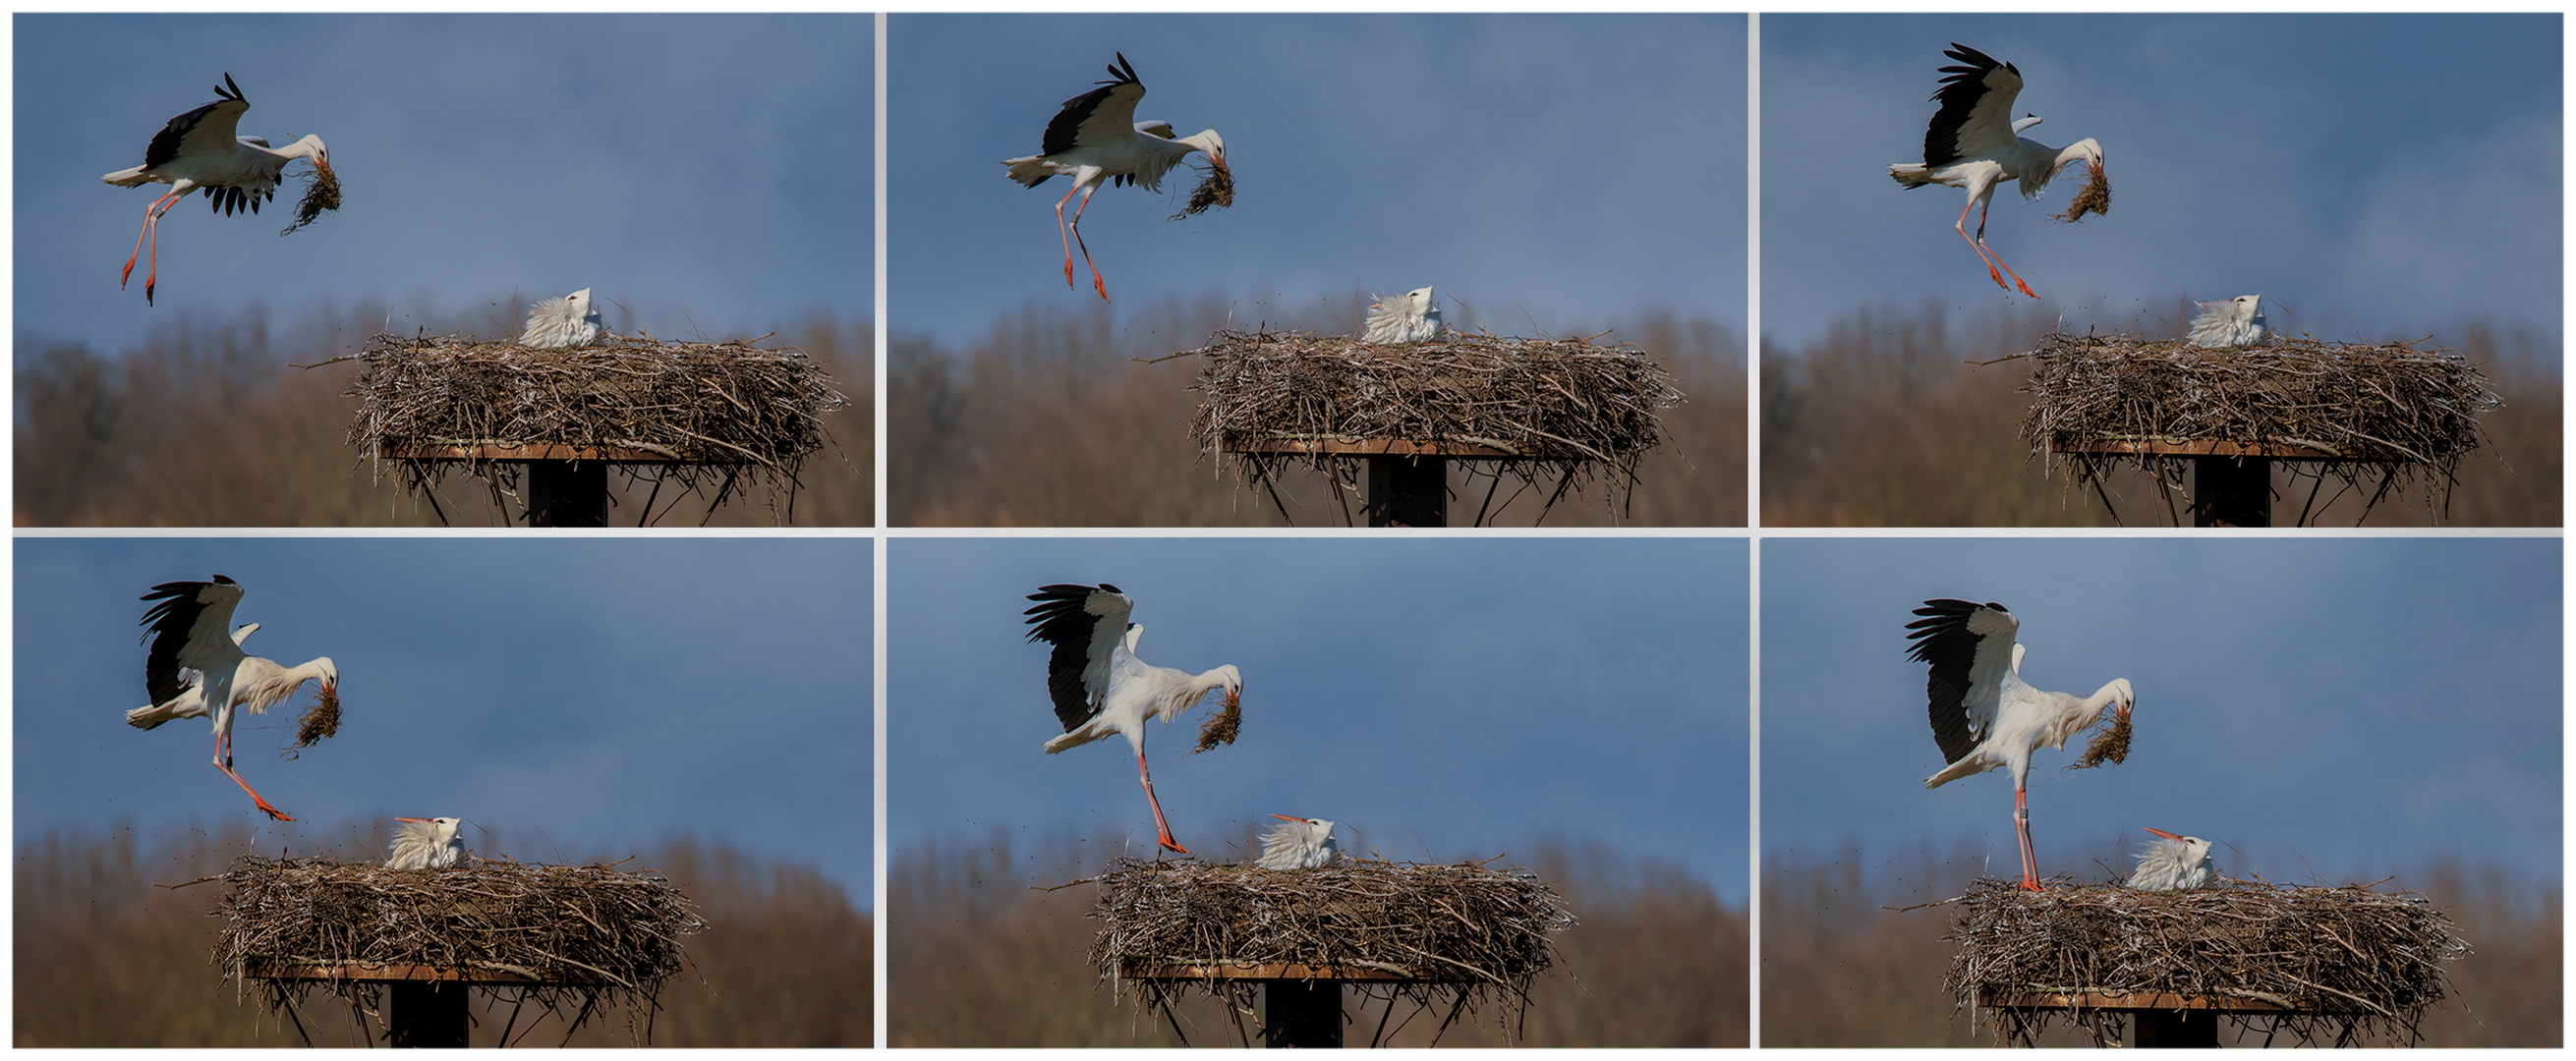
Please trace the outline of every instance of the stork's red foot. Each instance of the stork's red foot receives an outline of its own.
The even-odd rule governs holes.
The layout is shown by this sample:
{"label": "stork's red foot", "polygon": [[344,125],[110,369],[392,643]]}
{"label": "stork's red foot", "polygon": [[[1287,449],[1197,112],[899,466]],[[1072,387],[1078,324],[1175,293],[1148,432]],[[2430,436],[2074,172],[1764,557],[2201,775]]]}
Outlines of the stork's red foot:
{"label": "stork's red foot", "polygon": [[2034,880],[2024,879],[2020,885],[2022,889],[2033,892],[2041,892],[2045,890],[2040,883]]}
{"label": "stork's red foot", "polygon": [[1167,834],[1158,838],[1158,844],[1160,848],[1182,854],[1193,854],[1189,850],[1180,846],[1173,838]]}
{"label": "stork's red foot", "polygon": [[266,813],[272,820],[292,822],[298,820],[277,809],[266,802],[255,797],[255,802],[260,810]]}

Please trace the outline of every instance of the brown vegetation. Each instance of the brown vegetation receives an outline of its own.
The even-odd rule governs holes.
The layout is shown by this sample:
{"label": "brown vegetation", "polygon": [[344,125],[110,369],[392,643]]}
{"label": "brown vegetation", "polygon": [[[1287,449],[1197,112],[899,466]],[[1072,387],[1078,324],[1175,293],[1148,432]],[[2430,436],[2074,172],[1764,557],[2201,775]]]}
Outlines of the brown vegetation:
{"label": "brown vegetation", "polygon": [[[1824,338],[1790,354],[1767,343],[1763,365],[1763,520],[1766,526],[2108,526],[2116,521],[2099,495],[2070,487],[2062,465],[2051,467],[2016,434],[2032,400],[2022,391],[2032,362],[1970,365],[2034,349],[2059,324],[2049,310],[1989,311],[1961,323],[1935,306],[1912,312],[1868,308],[1834,323]],[[2420,483],[2369,508],[2367,492],[2322,491],[2313,524],[2350,525],[2368,508],[2367,526],[2560,526],[2562,401],[2558,355],[2527,335],[2471,325],[2435,337],[2434,345],[2455,349],[2486,376],[2505,404],[2481,417],[2487,443],[2462,459],[2446,511],[2439,495]],[[2164,525],[2172,520],[2154,480],[2131,469],[2105,476],[2104,491],[2127,526]],[[2294,519],[2314,483],[2275,466],[2275,523]],[[2170,318],[2141,322],[2134,330],[2150,335],[2181,334],[2190,308],[2186,302]]]}
{"label": "brown vegetation", "polygon": [[[999,831],[986,843],[935,842],[899,851],[889,869],[889,1043],[896,1046],[1068,1047],[1182,1045],[1164,1018],[1113,995],[1086,957],[1096,933],[1089,885],[1049,892],[1033,889],[1097,874],[1111,845],[1062,840],[1041,858],[1019,859]],[[1743,912],[1721,903],[1708,883],[1672,866],[1635,864],[1596,848],[1569,848],[1544,844],[1529,868],[1563,894],[1578,924],[1554,937],[1559,964],[1532,988],[1525,1026],[1501,1027],[1505,1007],[1472,1008],[1438,1038],[1443,1046],[1746,1046],[1749,936]],[[1196,1045],[1234,1044],[1237,1032],[1224,1011],[1202,996],[1176,1006],[1178,1022]],[[1389,1024],[1394,1045],[1427,1046],[1445,1012],[1415,1018],[1412,1003],[1399,1003]],[[1364,1042],[1384,1014],[1384,1002],[1361,1003],[1345,993],[1349,1037]]]}
{"label": "brown vegetation", "polygon": [[[457,525],[499,525],[506,517],[479,483],[451,475],[439,490],[437,507],[406,496],[389,468],[380,477],[342,437],[358,403],[345,395],[358,374],[354,364],[295,369],[354,352],[384,327],[380,314],[316,311],[278,328],[255,306],[229,318],[181,315],[156,329],[142,346],[112,355],[80,343],[21,337],[16,368],[15,519],[19,526],[436,526],[440,509]],[[799,347],[821,365],[851,404],[822,417],[829,440],[803,470],[794,516],[801,525],[864,526],[874,523],[870,326],[820,315],[768,341]],[[659,515],[674,491],[666,489],[654,508],[661,525],[769,525],[767,505],[731,501],[709,513],[707,495],[689,497],[667,516]],[[625,484],[612,475],[611,524],[633,524],[652,483]],[[516,335],[519,326],[507,320],[476,321],[461,316],[424,323],[425,331]]]}
{"label": "brown vegetation", "polygon": [[[1767,1047],[1898,1047],[1994,1045],[1992,1024],[1976,1025],[1941,986],[1953,960],[1952,908],[1890,909],[1963,895],[1985,868],[1982,851],[1961,848],[1942,858],[1927,850],[1896,859],[1865,859],[1855,850],[1824,864],[1768,859],[1763,887],[1762,1026]],[[2558,1046],[2561,1038],[2562,906],[2556,882],[2535,884],[2496,870],[2439,862],[2380,887],[2413,887],[2451,918],[2473,953],[2445,966],[2451,997],[2424,1015],[2422,1046]],[[2042,1045],[2083,1046],[2090,1038],[2061,1025],[2040,1036]],[[2233,1044],[2234,1032],[2222,1026],[2222,1045]]]}
{"label": "brown vegetation", "polygon": [[[1236,324],[1225,301],[1211,296],[1185,306],[1176,303],[1115,334],[1107,309],[1027,309],[1001,320],[961,354],[919,337],[891,339],[887,403],[889,522],[899,526],[1271,526],[1283,522],[1266,493],[1244,489],[1200,450],[1190,435],[1200,397],[1189,389],[1198,367],[1190,358],[1152,365],[1140,361],[1202,346],[1218,329]],[[1615,329],[1598,342],[1634,344],[1670,370],[1687,403],[1663,412],[1664,446],[1643,460],[1633,499],[1623,510],[1597,495],[1560,502],[1546,517],[1550,525],[1743,526],[1747,443],[1741,341],[1712,322],[1660,315]],[[1290,475],[1278,492],[1299,525],[1340,525],[1345,511],[1318,475]],[[1526,525],[1537,518],[1547,498],[1526,491],[1490,522]],[[1482,499],[1490,482],[1452,465],[1452,498]],[[1330,334],[1349,333],[1363,298],[1343,321],[1265,322]]]}
{"label": "brown vegetation", "polygon": [[[159,888],[224,872],[249,850],[251,831],[235,826],[215,834],[193,831],[146,844],[125,828],[104,837],[49,834],[20,846],[15,881],[15,1044],[19,1046],[188,1047],[293,1046],[303,1042],[292,1023],[267,1015],[254,994],[238,993],[211,960],[224,925],[209,915],[220,896],[218,885]],[[871,922],[839,885],[807,866],[760,862],[735,850],[678,839],[627,864],[663,873],[693,900],[712,927],[685,942],[686,967],[663,988],[651,1031],[654,1045],[864,1047],[872,1041],[873,939]],[[363,1046],[363,1036],[347,1012],[317,994],[300,1018],[317,1046]],[[571,1038],[571,1045],[628,1046],[630,1012],[596,1014]],[[508,1010],[479,992],[473,997],[474,1042],[482,1046],[498,1033]],[[563,1042],[563,1021],[549,1017],[526,1041],[531,1044]],[[371,846],[352,839],[339,857],[367,858]]]}

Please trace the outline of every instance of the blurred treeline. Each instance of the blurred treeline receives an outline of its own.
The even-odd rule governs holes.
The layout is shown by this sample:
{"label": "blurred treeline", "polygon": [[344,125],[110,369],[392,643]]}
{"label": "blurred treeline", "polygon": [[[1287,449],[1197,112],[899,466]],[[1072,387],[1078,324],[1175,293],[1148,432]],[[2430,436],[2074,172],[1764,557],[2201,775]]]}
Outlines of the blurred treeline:
{"label": "blurred treeline", "polygon": [[[961,352],[921,336],[890,336],[887,405],[889,525],[901,526],[1280,526],[1282,517],[1266,491],[1239,488],[1233,469],[1200,452],[1188,433],[1198,407],[1196,358],[1144,362],[1202,346],[1218,327],[1302,328],[1322,334],[1349,334],[1369,299],[1355,295],[1344,312],[1284,320],[1246,320],[1222,298],[1211,294],[1189,303],[1172,302],[1116,332],[1106,308],[1029,308],[999,320]],[[1634,343],[1670,371],[1688,401],[1662,413],[1666,444],[1643,459],[1631,502],[1621,510],[1609,481],[1596,479],[1546,512],[1547,526],[1741,526],[1745,524],[1747,444],[1744,354],[1741,337],[1709,320],[1662,314],[1617,323],[1598,343]],[[1318,475],[1299,467],[1278,483],[1278,494],[1298,526],[1339,526],[1344,511]],[[1466,475],[1466,462],[1451,462],[1449,511],[1456,526],[1472,519],[1493,480]],[[1540,517],[1545,488],[1500,505],[1516,484],[1504,482],[1493,525],[1529,525]],[[1451,326],[1475,327],[1450,310]]]}
{"label": "blurred treeline", "polygon": [[[357,352],[388,325],[383,313],[356,309],[312,311],[282,324],[254,305],[229,316],[182,313],[158,323],[141,346],[118,353],[84,343],[20,335],[15,352],[15,521],[18,526],[437,526],[441,509],[458,526],[493,526],[524,515],[515,498],[504,515],[483,483],[453,471],[440,480],[436,507],[404,494],[391,467],[378,474],[345,439],[359,400],[345,396],[359,372],[355,362],[298,369]],[[829,441],[804,464],[792,515],[797,525],[873,525],[872,327],[819,314],[762,342],[797,346],[817,359],[851,404],[824,417]],[[658,522],[664,526],[773,524],[770,492],[756,488],[708,514],[708,496],[689,496]],[[515,338],[522,310],[515,298],[491,313],[404,317],[400,330]],[[651,486],[611,473],[610,525],[633,525]],[[674,499],[666,489],[653,507],[657,514]]]}
{"label": "blurred treeline", "polygon": [[[212,833],[194,829],[145,841],[123,827],[106,836],[48,834],[20,844],[14,882],[14,1044],[21,1047],[237,1047],[302,1045],[294,1022],[268,1013],[256,989],[241,993],[210,960],[222,923],[208,915],[221,897],[221,882],[169,887],[225,872],[254,842],[250,828],[236,824]],[[873,1041],[873,927],[840,885],[809,866],[758,860],[730,848],[675,838],[619,868],[662,872],[696,903],[710,928],[684,940],[687,964],[663,986],[651,1028],[653,1046],[713,1046],[868,1047]],[[317,990],[298,1008],[300,1022],[318,1046],[366,1045],[345,1003]],[[630,1046],[646,1015],[621,1008],[593,1013],[571,1039],[572,1046]],[[475,1046],[494,1045],[511,1008],[479,990],[469,997]],[[338,845],[296,843],[297,855],[327,853],[346,860],[382,858],[384,841],[352,827]],[[561,1045],[568,1013],[542,1020],[525,1044]],[[513,1037],[528,1029],[534,1006],[521,1015]],[[386,1032],[379,1022],[370,1031],[380,1045]],[[469,841],[468,851],[484,855],[487,845]]]}
{"label": "blurred treeline", "polygon": [[[1996,1045],[1991,1021],[1971,1027],[1970,1015],[1940,988],[1957,945],[1940,939],[1951,929],[1951,908],[1894,909],[1962,895],[1976,877],[1989,874],[1984,849],[1963,846],[1942,857],[1925,848],[1907,856],[1866,858],[1854,847],[1828,863],[1774,855],[1766,860],[1762,897],[1762,1028],[1766,1047],[1904,1047]],[[2562,1040],[2562,893],[2556,881],[2536,883],[2492,867],[2476,867],[2452,860],[2402,874],[2378,888],[2419,891],[2452,919],[2475,953],[2445,966],[2451,992],[2421,1023],[2424,1047],[2558,1047]],[[2042,1045],[2082,1046],[2091,1040],[2058,1022],[2042,1037]],[[2235,1024],[2220,1022],[2221,1046],[2239,1045]],[[2117,876],[2107,865],[2092,881]],[[2240,1045],[2260,1045],[2260,1030]]]}
{"label": "blurred treeline", "polygon": [[[1137,1008],[1131,995],[1116,998],[1085,958],[1099,923],[1086,917],[1095,894],[1090,886],[1040,890],[1097,874],[1116,841],[1063,839],[1036,852],[1014,852],[1004,832],[983,843],[937,841],[893,853],[887,882],[889,1044],[893,1046],[1062,1047],[1183,1045],[1164,1016]],[[1495,865],[1524,864],[1565,897],[1579,923],[1556,937],[1560,963],[1533,986],[1525,1024],[1509,1024],[1511,1009],[1491,1002],[1468,1011],[1437,1037],[1440,1046],[1579,1046],[1742,1047],[1748,1040],[1749,928],[1743,908],[1722,903],[1709,883],[1671,865],[1634,862],[1597,847],[1542,843],[1531,860],[1506,858]],[[1176,1009],[1190,1046],[1238,1045],[1236,1027],[1221,1006],[1193,991]],[[1429,1046],[1447,1011],[1423,1013],[1402,1001],[1386,1023],[1394,1046]],[[1344,989],[1345,1045],[1365,1045],[1385,1014],[1386,1004]],[[1259,849],[1249,831],[1236,849]]]}
{"label": "blurred treeline", "polygon": [[[1762,365],[1762,518],[1765,526],[2110,526],[2114,517],[2091,489],[2071,489],[2062,465],[2051,470],[2018,435],[2031,398],[2021,391],[2030,363],[1972,364],[2034,349],[2059,322],[2050,308],[1994,309],[1956,317],[1934,303],[1916,310],[1868,308],[1833,322],[1823,338],[1790,351],[1766,340]],[[2426,347],[2454,349],[2487,374],[2505,405],[2483,418],[2487,442],[2464,458],[2445,513],[2438,492],[2420,483],[2380,501],[2363,526],[2561,526],[2562,351],[2526,334],[2474,323],[2437,333]],[[2167,509],[2153,479],[2130,469],[2105,483],[2121,522],[2132,527],[2168,525]],[[2169,312],[2103,329],[2146,335],[2181,335],[2189,328],[2190,304],[2180,298]],[[2295,519],[2315,480],[2304,477],[2293,487],[2284,468],[2275,466],[2273,510],[2277,526]],[[2345,494],[2310,521],[2318,526],[2350,526],[2366,507],[2367,490]],[[2297,323],[2272,308],[2273,327],[2297,335]],[[2318,499],[2337,494],[2329,481]]]}

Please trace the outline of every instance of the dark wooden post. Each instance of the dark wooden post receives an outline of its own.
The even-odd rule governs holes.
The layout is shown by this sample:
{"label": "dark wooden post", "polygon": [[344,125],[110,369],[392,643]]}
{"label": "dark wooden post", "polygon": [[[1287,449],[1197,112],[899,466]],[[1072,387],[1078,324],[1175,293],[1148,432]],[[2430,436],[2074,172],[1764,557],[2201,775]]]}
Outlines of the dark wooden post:
{"label": "dark wooden post", "polygon": [[2270,461],[2264,457],[2198,456],[2193,458],[2194,476],[2192,505],[2195,527],[2270,527]]}
{"label": "dark wooden post", "polygon": [[1445,527],[1446,461],[1442,457],[1381,455],[1368,458],[1366,513],[1371,527]]}
{"label": "dark wooden post", "polygon": [[1320,979],[1272,979],[1264,982],[1265,996],[1262,1040],[1266,1048],[1340,1048],[1343,1044],[1339,981]]}
{"label": "dark wooden post", "polygon": [[532,527],[602,527],[606,526],[607,462],[598,460],[575,461],[539,459],[527,461],[528,521]]}
{"label": "dark wooden post", "polygon": [[461,1048],[468,1046],[469,1017],[467,1003],[468,988],[465,984],[452,981],[399,981],[390,985],[389,1045],[394,1047]]}
{"label": "dark wooden post", "polygon": [[2132,1046],[2138,1048],[2215,1048],[2219,1046],[2217,1030],[2217,1013],[2211,1010],[2146,1009],[2136,1012],[2132,1036]]}

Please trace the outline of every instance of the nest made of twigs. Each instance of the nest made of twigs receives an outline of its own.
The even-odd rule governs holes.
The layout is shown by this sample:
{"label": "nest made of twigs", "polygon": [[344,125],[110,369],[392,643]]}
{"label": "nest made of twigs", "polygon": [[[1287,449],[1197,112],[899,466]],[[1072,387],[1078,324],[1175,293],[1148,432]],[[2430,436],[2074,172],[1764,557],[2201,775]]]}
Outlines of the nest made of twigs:
{"label": "nest made of twigs", "polygon": [[[2046,891],[2025,891],[2009,880],[1977,881],[1960,900],[1949,939],[1960,945],[1943,986],[1968,1007],[1984,996],[2160,993],[2277,1006],[2281,1021],[2302,1039],[2322,1030],[2344,1043],[2379,1033],[2412,1041],[2422,1014],[2446,995],[2444,963],[2468,955],[2470,947],[2447,917],[2414,891],[2383,893],[2364,886],[2296,886],[2254,881],[2195,891],[2145,892],[2122,885],[2069,886],[2062,878]],[[2015,1029],[2016,1037],[2038,1030],[2026,1023]]]}
{"label": "nest made of twigs", "polygon": [[[1525,1010],[1529,986],[1556,961],[1552,936],[1575,923],[1562,897],[1527,869],[1496,870],[1483,863],[1402,863],[1381,859],[1353,859],[1320,869],[1278,871],[1245,864],[1215,864],[1192,858],[1153,861],[1119,858],[1095,879],[1099,891],[1089,916],[1102,922],[1089,957],[1109,981],[1155,966],[1288,964],[1369,971],[1396,977],[1376,984],[1425,1002],[1438,993],[1454,1000],[1453,1011],[1497,996],[1515,1011]],[[1193,986],[1222,995],[1232,982],[1211,978],[1201,981],[1138,980],[1140,1004],[1167,1005],[1174,987]]]}
{"label": "nest made of twigs", "polygon": [[[2482,442],[2479,416],[2502,405],[2485,375],[2455,352],[2400,343],[2340,343],[2277,337],[2267,346],[2207,350],[2180,340],[2151,340],[2125,335],[2051,333],[2028,357],[2036,363],[2022,389],[2034,396],[2019,432],[2034,450],[2068,462],[2071,483],[2095,482],[2110,469],[2132,462],[2152,476],[2179,475],[2178,456],[2150,453],[2083,452],[2112,442],[2137,448],[2184,443],[2214,442],[2279,449],[2281,459],[2308,462],[2354,486],[2371,476],[2380,480],[2374,500],[2417,476],[2439,481],[2445,501],[2460,460]],[[2332,457],[2297,457],[2308,450]]]}
{"label": "nest made of twigs", "polygon": [[1524,476],[1554,475],[1562,495],[1578,475],[1612,474],[1624,489],[1633,487],[1640,458],[1663,442],[1658,412],[1686,400],[1667,371],[1636,346],[1598,346],[1582,339],[1507,338],[1480,333],[1448,333],[1421,343],[1394,345],[1294,331],[1242,331],[1221,328],[1198,350],[1201,368],[1191,387],[1205,395],[1190,432],[1205,453],[1231,454],[1246,485],[1263,482],[1293,460],[1331,474],[1345,457],[1326,453],[1245,452],[1244,447],[1280,443],[1399,441],[1487,448]]}
{"label": "nest made of twigs", "polygon": [[[659,873],[622,871],[609,866],[529,865],[505,859],[474,859],[445,870],[392,870],[373,863],[340,863],[327,858],[245,858],[220,877],[226,891],[211,915],[225,924],[212,956],[228,978],[254,977],[272,967],[337,966],[365,968],[416,965],[525,978],[518,988],[538,992],[549,1005],[566,992],[579,997],[585,1014],[604,1004],[631,1003],[650,1011],[664,982],[683,967],[682,939],[708,927],[689,898]],[[271,1011],[287,1010],[313,988],[328,983],[334,992],[354,998],[367,984],[297,979],[261,979]]]}
{"label": "nest made of twigs", "polygon": [[[514,475],[515,464],[469,455],[507,447],[559,446],[610,451],[656,462],[657,475],[695,490],[702,480],[720,481],[719,501],[740,483],[766,485],[791,499],[802,462],[825,442],[822,415],[847,403],[821,366],[793,347],[760,348],[747,341],[689,342],[606,335],[594,346],[539,350],[512,341],[482,342],[459,336],[377,336],[354,359],[364,366],[348,394],[361,400],[347,440],[373,458],[393,460],[408,490],[424,494],[448,467],[461,467],[479,478]],[[417,456],[443,446],[468,455]]]}

